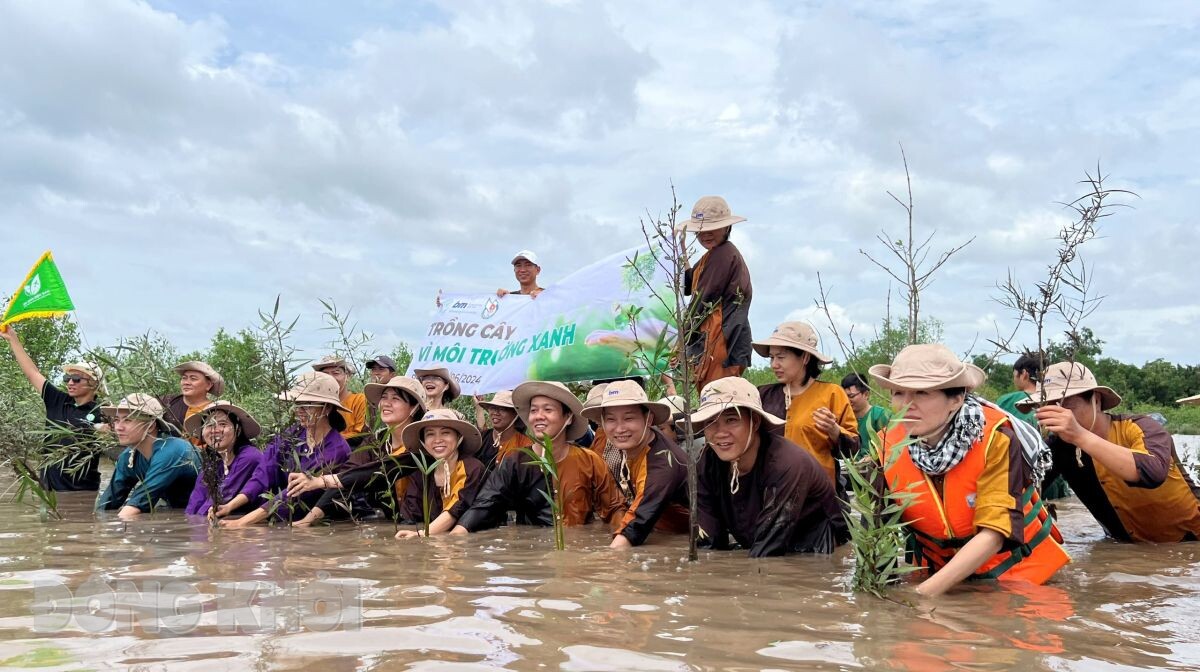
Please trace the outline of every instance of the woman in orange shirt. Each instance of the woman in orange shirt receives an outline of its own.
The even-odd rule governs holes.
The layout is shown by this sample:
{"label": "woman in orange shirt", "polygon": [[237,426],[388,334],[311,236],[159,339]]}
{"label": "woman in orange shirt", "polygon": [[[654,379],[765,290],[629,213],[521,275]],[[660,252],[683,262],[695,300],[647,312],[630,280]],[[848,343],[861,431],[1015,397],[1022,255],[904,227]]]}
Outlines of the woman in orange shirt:
{"label": "woman in orange shirt", "polygon": [[838,484],[840,470],[838,458],[856,455],[859,445],[857,419],[844,389],[840,385],[816,380],[822,366],[833,361],[818,350],[819,343],[815,330],[805,322],[786,322],[778,326],[768,339],[753,342],[754,351],[770,359],[771,367],[779,383],[758,387],[764,410],[772,415],[787,419],[782,433],[786,438],[804,448],[818,460],[834,484]]}

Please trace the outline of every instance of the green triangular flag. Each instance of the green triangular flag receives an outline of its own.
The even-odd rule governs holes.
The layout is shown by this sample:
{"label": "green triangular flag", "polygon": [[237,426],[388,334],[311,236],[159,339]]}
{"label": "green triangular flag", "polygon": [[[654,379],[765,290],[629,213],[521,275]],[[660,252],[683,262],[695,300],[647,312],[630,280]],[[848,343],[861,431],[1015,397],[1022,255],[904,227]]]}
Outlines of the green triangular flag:
{"label": "green triangular flag", "polygon": [[41,317],[55,317],[75,309],[61,275],[58,270],[50,251],[46,251],[35,264],[14,294],[0,322],[0,327],[25,319]]}

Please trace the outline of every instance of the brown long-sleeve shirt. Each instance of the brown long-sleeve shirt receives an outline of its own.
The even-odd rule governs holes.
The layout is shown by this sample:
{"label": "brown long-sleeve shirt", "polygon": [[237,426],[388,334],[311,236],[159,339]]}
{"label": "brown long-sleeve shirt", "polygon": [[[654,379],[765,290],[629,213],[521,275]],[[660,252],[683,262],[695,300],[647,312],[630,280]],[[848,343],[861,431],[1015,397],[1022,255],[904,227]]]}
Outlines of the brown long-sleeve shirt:
{"label": "brown long-sleeve shirt", "polygon": [[656,429],[652,429],[652,439],[648,447],[631,455],[627,454],[627,464],[634,496],[616,533],[623,535],[635,546],[641,545],[655,528],[678,532],[686,532],[688,521],[687,456],[682,449]]}
{"label": "brown long-sleeve shirt", "polygon": [[[693,302],[701,305],[719,303],[722,319],[722,331],[725,341],[727,357],[722,366],[750,366],[752,352],[749,313],[753,292],[749,270],[740,252],[733,243],[726,241],[705,253],[696,265],[685,273],[685,295],[693,296]],[[695,315],[701,315],[705,312],[698,308]]]}

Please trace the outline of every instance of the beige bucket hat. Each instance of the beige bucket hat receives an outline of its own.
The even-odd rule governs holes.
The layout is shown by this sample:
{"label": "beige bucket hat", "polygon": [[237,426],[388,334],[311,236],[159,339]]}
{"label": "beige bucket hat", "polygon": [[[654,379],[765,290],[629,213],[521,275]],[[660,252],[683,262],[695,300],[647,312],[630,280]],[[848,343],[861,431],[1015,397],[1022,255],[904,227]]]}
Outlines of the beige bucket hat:
{"label": "beige bucket hat", "polygon": [[1037,384],[1034,391],[1029,394],[1030,398],[1016,402],[1017,409],[1025,412],[1035,408],[1039,405],[1038,399],[1044,398],[1049,402],[1059,402],[1070,396],[1074,396],[1093,390],[1101,396],[1101,410],[1108,410],[1121,404],[1121,397],[1110,388],[1099,385],[1093,373],[1081,363],[1061,362],[1050,365],[1044,373],[1042,382]]}
{"label": "beige bucket hat", "polygon": [[706,196],[699,199],[692,208],[690,218],[676,224],[676,231],[700,232],[718,230],[746,220],[746,218],[732,214],[729,206],[723,197],[716,196]]}
{"label": "beige bucket hat", "polygon": [[582,404],[574,394],[562,383],[549,381],[528,381],[517,386],[513,391],[512,395],[514,405],[521,420],[527,427],[531,427],[529,420],[530,403],[535,396],[543,396],[548,397],[566,405],[571,415],[575,418],[565,431],[567,440],[572,441],[579,439],[587,433],[588,428],[587,423],[582,416]]}
{"label": "beige bucket hat", "polygon": [[671,410],[673,420],[677,421],[682,419],[684,414],[685,402],[684,398],[679,395],[669,395],[659,400],[659,402],[668,406]]}
{"label": "beige bucket hat", "polygon": [[513,402],[512,390],[503,390],[495,393],[490,400],[484,401],[479,404],[482,408],[493,407],[514,411],[516,411],[516,407]]}
{"label": "beige bucket hat", "polygon": [[86,362],[74,362],[59,367],[64,374],[74,373],[88,377],[96,384],[96,388],[98,392],[104,393],[106,389],[103,370],[97,364]]}
{"label": "beige bucket hat", "polygon": [[348,374],[355,374],[356,370],[355,366],[345,358],[338,355],[326,355],[320,359],[317,363],[312,365],[313,370],[322,372],[326,369],[341,366]]}
{"label": "beige bucket hat", "polygon": [[756,353],[764,357],[770,357],[770,346],[782,346],[810,353],[822,364],[828,364],[832,362],[832,358],[819,351],[819,338],[814,328],[806,322],[798,321],[791,321],[779,324],[769,338],[759,341],[753,341],[752,346]]}
{"label": "beige bucket hat", "polygon": [[890,365],[880,364],[870,367],[868,372],[883,388],[894,390],[931,390],[965,388],[969,391],[979,387],[986,379],[986,373],[974,364],[963,362],[946,346],[939,344],[919,344],[908,346],[901,350]]}
{"label": "beige bucket hat", "polygon": [[441,378],[447,382],[448,388],[444,395],[443,402],[448,403],[461,395],[461,389],[454,377],[446,367],[431,369],[415,369],[412,376],[419,381],[421,377],[428,375],[437,376]]}
{"label": "beige bucket hat", "polygon": [[594,407],[599,404],[610,383],[599,383],[590,388],[583,403],[582,407],[586,410]]}
{"label": "beige bucket hat", "polygon": [[143,393],[134,393],[126,396],[115,405],[107,406],[101,406],[99,410],[106,419],[111,422],[116,420],[118,411],[125,410],[132,414],[144,416],[153,420],[161,433],[174,433],[173,427],[164,419],[164,409],[160,401],[151,395]]}
{"label": "beige bucket hat", "polygon": [[1176,404],[1177,403],[1185,405],[1200,405],[1200,394],[1195,395],[1177,400]]}
{"label": "beige bucket hat", "polygon": [[596,403],[589,407],[586,403],[581,413],[583,417],[600,424],[604,408],[609,408],[629,406],[642,406],[652,414],[652,425],[660,425],[670,420],[672,414],[671,407],[664,403],[649,401],[645,391],[637,382],[629,380],[613,381],[608,385]]}
{"label": "beige bucket hat", "polygon": [[411,423],[405,427],[402,433],[402,441],[404,446],[412,448],[419,446],[423,447],[423,429],[427,427],[447,427],[456,431],[462,438],[458,448],[461,454],[475,454],[482,445],[481,435],[477,427],[472,423],[468,422],[460,412],[454,409],[443,408],[430,410],[418,421]]}
{"label": "beige bucket hat", "polygon": [[348,412],[350,411],[342,404],[339,397],[339,386],[336,380],[328,374],[317,371],[312,371],[301,374],[292,388],[278,396],[279,399],[296,403],[322,403],[331,405],[340,410]]}
{"label": "beige bucket hat", "polygon": [[211,384],[210,394],[217,396],[223,393],[225,384],[222,376],[210,365],[202,361],[186,361],[174,367],[175,373],[181,375],[186,372],[191,371],[199,373],[208,379]]}
{"label": "beige bucket hat", "polygon": [[369,383],[364,386],[364,396],[371,406],[377,406],[385,390],[390,388],[404,392],[415,401],[420,410],[419,415],[424,415],[426,410],[425,401],[425,391],[422,385],[414,378],[403,376],[394,376],[387,384]]}
{"label": "beige bucket hat", "polygon": [[223,411],[237,418],[242,427],[246,439],[255,439],[261,432],[261,427],[249,412],[226,400],[218,400],[208,405],[198,412],[188,417],[184,422],[184,430],[188,435],[199,436],[204,423],[213,411]]}
{"label": "beige bucket hat", "polygon": [[693,423],[705,423],[729,408],[745,409],[758,415],[770,426],[777,427],[785,425],[784,420],[763,410],[759,392],[752,382],[740,377],[726,377],[712,382],[705,386],[701,392],[699,408],[690,416]]}

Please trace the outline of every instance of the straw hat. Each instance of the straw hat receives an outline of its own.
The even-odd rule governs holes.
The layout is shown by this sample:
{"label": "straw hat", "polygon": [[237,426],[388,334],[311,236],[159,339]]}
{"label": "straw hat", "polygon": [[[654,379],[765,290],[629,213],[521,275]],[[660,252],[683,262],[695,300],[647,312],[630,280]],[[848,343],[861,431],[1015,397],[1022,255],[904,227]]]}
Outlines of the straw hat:
{"label": "straw hat", "polygon": [[610,383],[599,383],[590,388],[583,403],[582,408],[586,410],[594,407],[600,403],[601,399]]}
{"label": "straw hat", "polygon": [[566,438],[570,441],[577,440],[587,433],[588,426],[582,415],[582,404],[566,386],[559,382],[539,381],[528,381],[517,386],[512,393],[513,401],[519,417],[527,427],[531,426],[529,422],[530,403],[535,396],[545,396],[560,402],[568,407],[570,415],[575,418],[566,430]]}
{"label": "straw hat", "polygon": [[671,410],[673,420],[681,420],[684,414],[685,402],[683,397],[679,395],[669,395],[659,400],[659,402],[668,406]]}
{"label": "straw hat", "polygon": [[917,390],[934,390],[958,388],[975,389],[986,380],[986,373],[974,364],[963,362],[946,346],[939,344],[919,344],[908,346],[901,350],[890,365],[882,364],[871,366],[868,372],[881,386],[888,389]]}
{"label": "straw hat", "polygon": [[405,376],[394,376],[387,384],[369,383],[364,386],[364,396],[372,406],[377,406],[385,390],[390,388],[405,392],[416,403],[420,410],[420,415],[424,415],[426,410],[425,403],[425,391],[418,380]]}
{"label": "straw hat", "polygon": [[354,365],[344,358],[338,355],[326,355],[315,364],[311,365],[314,370],[323,372],[326,369],[341,366],[347,373],[352,374],[357,373]]}
{"label": "straw hat", "polygon": [[1079,363],[1061,362],[1050,365],[1044,373],[1042,382],[1037,384],[1034,391],[1030,393],[1029,398],[1015,403],[1019,410],[1026,411],[1036,408],[1039,404],[1038,399],[1044,398],[1050,402],[1060,402],[1066,398],[1095,390],[1101,397],[1101,410],[1108,410],[1121,404],[1121,397],[1110,388],[1099,385],[1094,375],[1087,367]]}
{"label": "straw hat", "polygon": [[204,423],[213,411],[223,411],[237,418],[242,427],[246,439],[255,439],[261,432],[261,426],[247,411],[226,400],[217,400],[184,420],[184,431],[190,435],[198,435]]}
{"label": "straw hat", "polygon": [[116,420],[118,411],[123,410],[129,411],[131,415],[139,415],[147,417],[153,420],[161,432],[173,433],[172,428],[163,417],[164,409],[161,403],[151,395],[143,393],[134,393],[126,396],[114,406],[101,406],[99,410],[104,417],[111,422]]}
{"label": "straw hat", "polygon": [[600,424],[603,413],[603,409],[628,406],[641,406],[652,414],[652,424],[657,426],[666,422],[671,418],[671,407],[664,403],[649,401],[644,389],[634,381],[622,380],[608,384],[599,399],[590,407],[585,404],[580,414],[587,419]]}
{"label": "straw hat", "polygon": [[1199,394],[1177,400],[1176,404],[1177,403],[1187,405],[1200,405],[1200,394]]}
{"label": "straw hat", "polygon": [[458,447],[459,452],[465,454],[472,454],[478,451],[482,444],[480,432],[474,424],[467,421],[461,413],[456,410],[447,408],[429,410],[421,420],[411,423],[405,427],[402,433],[402,441],[404,446],[412,448],[419,446],[424,447],[423,438],[423,429],[427,427],[449,427],[458,433],[462,439]]}
{"label": "straw hat", "polygon": [[716,196],[706,196],[699,199],[691,210],[691,217],[676,224],[676,231],[700,232],[718,230],[746,220],[746,218],[732,214],[729,206],[723,197]]}
{"label": "straw hat", "polygon": [[516,411],[516,407],[513,403],[512,390],[497,391],[493,396],[491,400],[480,402],[479,406],[486,408],[490,406],[507,410]]}
{"label": "straw hat", "polygon": [[764,422],[773,427],[784,426],[784,420],[763,410],[759,390],[749,381],[740,377],[726,377],[712,382],[704,387],[700,396],[700,405],[691,417],[692,423],[705,423],[729,408],[740,408],[756,413]]}
{"label": "straw hat", "polygon": [[415,369],[412,376],[419,381],[421,377],[428,375],[436,376],[441,378],[448,383],[448,388],[444,395],[443,402],[447,403],[461,395],[461,389],[458,383],[446,367],[431,369]]}
{"label": "straw hat", "polygon": [[328,374],[316,371],[301,373],[292,389],[278,395],[279,399],[296,403],[322,403],[331,405],[340,410],[349,412],[349,409],[342,405],[339,395],[339,386],[336,380]]}
{"label": "straw hat", "polygon": [[780,346],[808,352],[812,355],[822,364],[829,364],[833,359],[818,350],[819,340],[816,332],[810,324],[800,321],[792,321],[780,324],[770,336],[764,340],[751,342],[753,349],[761,356],[770,357],[770,346]]}
{"label": "straw hat", "polygon": [[201,361],[186,361],[174,367],[175,373],[182,374],[189,371],[193,371],[199,373],[209,380],[211,384],[210,394],[217,396],[223,393],[225,384],[222,376],[211,366],[205,362]]}

